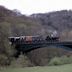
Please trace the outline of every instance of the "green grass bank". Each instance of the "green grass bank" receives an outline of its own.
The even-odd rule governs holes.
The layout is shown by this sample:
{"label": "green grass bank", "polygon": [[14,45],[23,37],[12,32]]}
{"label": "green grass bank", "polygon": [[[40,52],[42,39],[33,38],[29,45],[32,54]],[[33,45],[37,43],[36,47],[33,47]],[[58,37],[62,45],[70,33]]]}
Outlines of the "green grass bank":
{"label": "green grass bank", "polygon": [[72,72],[72,64],[65,64],[67,65],[55,66],[50,66],[38,67],[40,66],[36,67],[31,67],[19,68],[13,68],[5,69],[1,69],[0,72]]}

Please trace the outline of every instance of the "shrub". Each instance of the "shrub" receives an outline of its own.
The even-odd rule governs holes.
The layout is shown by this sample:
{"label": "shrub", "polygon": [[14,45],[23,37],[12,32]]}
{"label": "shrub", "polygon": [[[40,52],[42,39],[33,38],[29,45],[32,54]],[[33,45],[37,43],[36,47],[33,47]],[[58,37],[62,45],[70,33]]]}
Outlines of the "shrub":
{"label": "shrub", "polygon": [[61,65],[62,63],[60,59],[61,58],[55,57],[52,59],[51,60],[49,63],[49,65]]}
{"label": "shrub", "polygon": [[11,67],[24,67],[33,66],[33,65],[30,61],[26,55],[22,55],[22,54],[18,57],[20,58],[14,59],[11,63]]}
{"label": "shrub", "polygon": [[72,63],[72,56],[68,57],[67,56],[64,56],[60,57],[55,57],[50,60],[49,65],[59,65],[68,64]]}
{"label": "shrub", "polygon": [[0,56],[0,66],[4,66],[7,65],[5,66],[9,65],[10,62],[8,57],[6,55],[2,54]]}
{"label": "shrub", "polygon": [[67,56],[63,56],[62,55],[61,60],[63,63],[63,64],[67,64],[72,63],[72,56],[68,57]]}

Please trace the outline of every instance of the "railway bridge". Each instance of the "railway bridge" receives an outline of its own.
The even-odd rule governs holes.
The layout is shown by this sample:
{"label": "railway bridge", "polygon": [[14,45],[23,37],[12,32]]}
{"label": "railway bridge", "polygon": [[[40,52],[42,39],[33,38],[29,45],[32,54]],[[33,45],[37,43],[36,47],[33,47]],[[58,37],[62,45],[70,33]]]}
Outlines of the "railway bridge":
{"label": "railway bridge", "polygon": [[61,41],[63,42],[55,41],[51,41],[47,42],[49,41],[36,42],[26,43],[20,41],[15,43],[13,44],[15,44],[15,48],[19,51],[27,52],[38,48],[46,47],[51,45],[58,46],[62,46],[72,49],[72,41]]}
{"label": "railway bridge", "polygon": [[24,52],[28,52],[35,49],[49,46],[53,45],[56,46],[63,46],[71,49],[69,50],[72,50],[72,41],[61,41],[60,42],[59,37],[51,37],[47,36],[46,39],[44,39],[40,36],[22,36],[18,37],[9,37],[9,41],[11,42],[11,45],[14,45],[16,50],[18,50],[20,53],[20,51]]}

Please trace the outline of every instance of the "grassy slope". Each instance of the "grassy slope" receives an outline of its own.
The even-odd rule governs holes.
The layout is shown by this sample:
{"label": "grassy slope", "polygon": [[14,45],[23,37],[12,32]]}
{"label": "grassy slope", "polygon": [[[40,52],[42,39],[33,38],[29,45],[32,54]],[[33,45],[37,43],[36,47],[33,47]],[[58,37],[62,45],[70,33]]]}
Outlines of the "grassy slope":
{"label": "grassy slope", "polygon": [[1,72],[72,72],[72,64],[69,64],[61,66],[56,66],[44,67],[33,67],[27,68],[29,67],[25,68],[16,68],[10,69],[12,68],[9,69],[0,71]]}

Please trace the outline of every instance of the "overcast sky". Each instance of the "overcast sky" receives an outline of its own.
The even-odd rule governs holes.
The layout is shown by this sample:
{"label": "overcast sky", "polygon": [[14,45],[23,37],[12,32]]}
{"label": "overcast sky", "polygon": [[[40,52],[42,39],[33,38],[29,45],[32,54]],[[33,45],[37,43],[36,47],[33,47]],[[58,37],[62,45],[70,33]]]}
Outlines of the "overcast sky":
{"label": "overcast sky", "polygon": [[72,9],[72,0],[0,0],[0,5],[3,5],[8,8],[13,10],[14,9],[18,9],[19,10],[24,14],[29,15],[33,13],[43,13],[47,12],[60,10],[67,9],[67,10]]}

